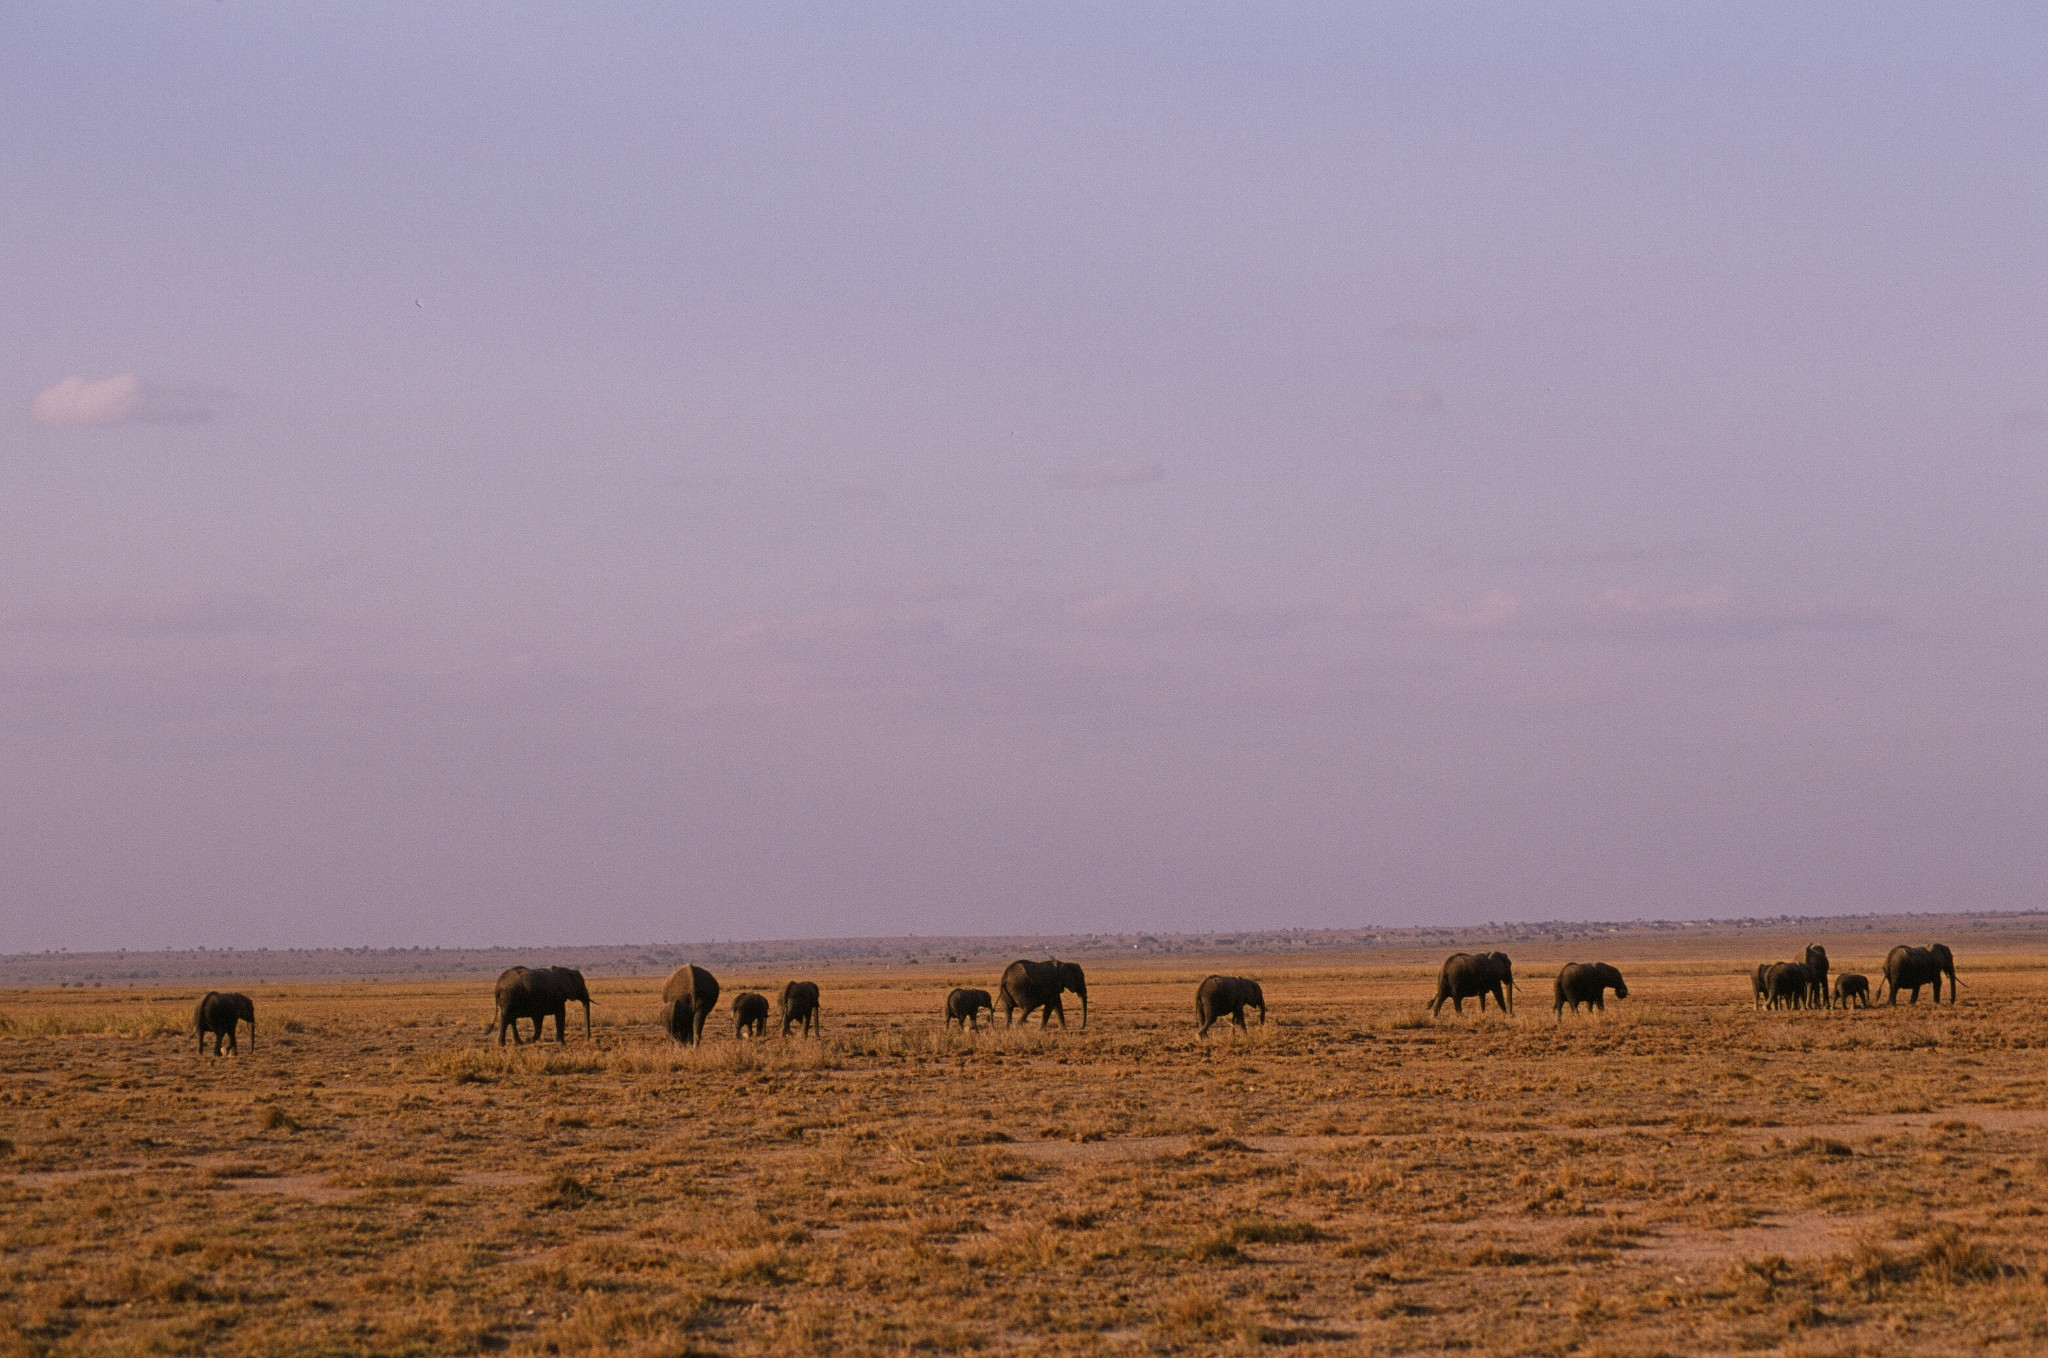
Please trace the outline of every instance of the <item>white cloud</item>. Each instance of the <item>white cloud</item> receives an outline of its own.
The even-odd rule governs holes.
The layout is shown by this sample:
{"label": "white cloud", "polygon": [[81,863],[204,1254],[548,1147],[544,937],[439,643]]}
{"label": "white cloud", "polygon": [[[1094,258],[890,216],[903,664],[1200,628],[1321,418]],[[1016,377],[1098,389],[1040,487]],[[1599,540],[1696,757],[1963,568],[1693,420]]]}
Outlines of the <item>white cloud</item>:
{"label": "white cloud", "polygon": [[96,381],[74,376],[65,379],[39,393],[31,405],[31,415],[36,423],[53,428],[83,427],[119,423],[134,417],[143,402],[141,382],[132,373]]}
{"label": "white cloud", "polygon": [[1055,475],[1052,479],[1058,484],[1073,488],[1105,488],[1134,486],[1158,480],[1164,476],[1164,468],[1157,462],[1146,460],[1111,458],[1091,465]]}
{"label": "white cloud", "polygon": [[1514,594],[1502,590],[1489,591],[1474,607],[1462,609],[1427,609],[1418,613],[1414,619],[1418,625],[1442,631],[1479,631],[1499,629],[1510,622],[1521,612],[1521,604]]}
{"label": "white cloud", "polygon": [[71,376],[39,392],[31,404],[30,417],[38,424],[52,428],[80,428],[134,422],[165,423],[194,423],[210,419],[225,393],[205,387],[159,387],[144,383],[133,373],[97,380]]}

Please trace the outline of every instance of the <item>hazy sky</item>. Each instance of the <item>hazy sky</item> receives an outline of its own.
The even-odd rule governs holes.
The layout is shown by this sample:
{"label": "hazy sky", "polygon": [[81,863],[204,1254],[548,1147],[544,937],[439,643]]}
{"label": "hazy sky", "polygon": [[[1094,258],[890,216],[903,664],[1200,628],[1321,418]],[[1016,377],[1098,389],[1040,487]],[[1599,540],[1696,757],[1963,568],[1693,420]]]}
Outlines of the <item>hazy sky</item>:
{"label": "hazy sky", "polygon": [[0,6],[0,949],[622,941],[875,933],[1091,931],[2042,906],[2048,863],[2048,19],[2037,5],[1647,6],[960,6],[290,5],[227,2]]}

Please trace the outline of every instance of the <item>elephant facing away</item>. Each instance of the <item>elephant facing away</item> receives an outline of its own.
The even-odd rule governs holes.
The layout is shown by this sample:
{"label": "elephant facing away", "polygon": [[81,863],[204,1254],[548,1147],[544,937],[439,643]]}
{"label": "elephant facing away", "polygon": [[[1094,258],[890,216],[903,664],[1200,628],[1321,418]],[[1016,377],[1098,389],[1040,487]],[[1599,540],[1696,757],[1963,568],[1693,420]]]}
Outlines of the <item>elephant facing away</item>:
{"label": "elephant facing away", "polygon": [[1753,992],[1753,1009],[1762,1006],[1768,997],[1767,976],[1771,963],[1760,963],[1751,975]]}
{"label": "elephant facing away", "polygon": [[1852,1000],[1864,1008],[1870,1007],[1869,983],[1865,976],[1854,972],[1839,974],[1834,981],[1833,992],[1836,1007],[1850,1008]]}
{"label": "elephant facing away", "polygon": [[1559,972],[1554,989],[1554,1009],[1559,1020],[1567,1003],[1576,1014],[1582,1003],[1604,1012],[1604,993],[1611,988],[1617,999],[1627,998],[1629,992],[1619,971],[1606,963],[1585,964],[1568,962]]}
{"label": "elephant facing away", "polygon": [[1049,1027],[1051,1017],[1058,1016],[1064,1029],[1066,1025],[1061,995],[1064,990],[1074,992],[1081,1001],[1081,1028],[1086,1029],[1088,1001],[1084,972],[1078,964],[1048,959],[1044,961],[1019,960],[1010,964],[1001,977],[998,995],[1005,1012],[1007,1028],[1013,1022],[1015,1011],[1021,1009],[1026,1024],[1033,1009],[1041,1010],[1041,1028]]}
{"label": "elephant facing away", "polygon": [[978,1017],[981,1010],[988,1010],[992,1023],[994,1003],[989,991],[977,989],[955,988],[948,995],[945,1004],[945,1021],[947,1027],[957,1022],[963,1028],[979,1029]]}
{"label": "elephant facing away", "polygon": [[1782,962],[1768,965],[1765,969],[1765,987],[1767,1008],[1791,1008],[1806,1007],[1811,1003],[1815,978],[1810,968],[1804,963]]}
{"label": "elephant facing away", "polygon": [[662,993],[661,1023],[671,1037],[686,1045],[701,1044],[705,1023],[716,1007],[720,991],[719,983],[706,969],[686,963],[675,970],[667,980]]}
{"label": "elephant facing away", "polygon": [[792,1025],[798,1025],[800,1034],[822,1036],[822,1018],[819,987],[812,981],[791,981],[785,985],[780,998],[780,1008],[783,1036],[788,1036]]}
{"label": "elephant facing away", "polygon": [[1441,966],[1437,993],[1431,1006],[1432,1015],[1440,1014],[1442,1004],[1448,999],[1453,1003],[1455,1012],[1462,1013],[1462,999],[1478,997],[1482,1014],[1489,994],[1505,1013],[1512,1013],[1512,997],[1514,986],[1511,961],[1505,953],[1468,954],[1453,953]]}
{"label": "elephant facing away", "polygon": [[1247,1007],[1257,1007],[1262,1026],[1266,1018],[1266,1006],[1260,984],[1248,978],[1211,974],[1200,983],[1195,1000],[1200,1035],[1205,1035],[1211,1026],[1227,1014],[1240,1030],[1246,1030],[1244,1012]]}
{"label": "elephant facing away", "polygon": [[214,1055],[221,1056],[223,1039],[229,1052],[238,1052],[237,1023],[245,1020],[250,1028],[252,1052],[256,1041],[253,1001],[249,997],[238,992],[223,993],[210,991],[203,996],[195,1008],[194,1021],[200,1054],[206,1054],[206,1036],[211,1033],[215,1038]]}
{"label": "elephant facing away", "polygon": [[534,1024],[534,1041],[541,1041],[546,1017],[554,1017],[558,1043],[566,1044],[566,1008],[569,1003],[583,1004],[587,1040],[590,1036],[590,998],[583,974],[574,968],[554,966],[537,968],[518,966],[503,971],[495,988],[495,1015],[493,1023],[502,1047],[508,1028],[515,1045],[522,1042],[517,1022],[530,1018]]}
{"label": "elephant facing away", "polygon": [[754,992],[742,992],[734,997],[732,1008],[736,1023],[736,1037],[746,1037],[751,1029],[754,1036],[765,1037],[769,1018],[769,1004],[766,997]]}
{"label": "elephant facing away", "polygon": [[1910,1003],[1917,1004],[1922,986],[1931,984],[1933,988],[1933,1003],[1941,1003],[1942,976],[1948,976],[1951,1006],[1956,1002],[1958,985],[1951,951],[1946,945],[1937,943],[1925,948],[1897,946],[1888,954],[1884,966],[1884,986],[1889,992],[1889,1004],[1896,1006],[1897,994],[1901,988],[1911,991]]}

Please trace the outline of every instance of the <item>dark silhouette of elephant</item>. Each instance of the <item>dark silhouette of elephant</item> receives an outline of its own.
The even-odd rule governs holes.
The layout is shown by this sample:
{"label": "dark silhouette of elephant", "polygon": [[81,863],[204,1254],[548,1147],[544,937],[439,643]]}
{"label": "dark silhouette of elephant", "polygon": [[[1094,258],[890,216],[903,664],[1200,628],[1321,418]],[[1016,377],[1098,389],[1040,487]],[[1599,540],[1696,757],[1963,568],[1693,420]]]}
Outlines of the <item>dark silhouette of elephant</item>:
{"label": "dark silhouette of elephant", "polygon": [[1753,1009],[1762,1006],[1767,998],[1767,974],[1771,963],[1759,963],[1751,975],[1753,991]]}
{"label": "dark silhouette of elephant", "polygon": [[769,1003],[765,996],[752,992],[741,992],[733,998],[732,1009],[736,1023],[736,1037],[746,1037],[751,1029],[754,1036],[765,1037],[770,1013]]}
{"label": "dark silhouette of elephant", "polygon": [[1568,1003],[1576,1014],[1582,1003],[1604,1012],[1604,993],[1611,988],[1617,999],[1627,998],[1629,992],[1619,971],[1606,963],[1568,963],[1559,972],[1554,985],[1554,1009],[1560,1021],[1564,1008]]}
{"label": "dark silhouette of elephant", "polygon": [[565,1025],[567,1004],[582,1003],[586,1022],[586,1039],[590,1038],[590,998],[583,975],[577,969],[555,966],[536,968],[516,966],[503,972],[496,983],[494,1025],[502,1047],[508,1028],[515,1046],[523,1041],[517,1023],[524,1018],[534,1022],[534,1041],[541,1041],[545,1018],[553,1016],[559,1043],[566,1044]]}
{"label": "dark silhouette of elephant", "polygon": [[1870,993],[1868,979],[1860,973],[1840,973],[1834,981],[1833,992],[1835,1003],[1839,1008],[1849,1008],[1852,1000],[1864,1008],[1870,1007]]}
{"label": "dark silhouette of elephant", "polygon": [[785,985],[780,998],[780,1008],[783,1036],[788,1036],[792,1025],[798,1025],[801,1034],[822,1036],[822,1019],[819,988],[815,983],[807,981],[791,981]]}
{"label": "dark silhouette of elephant", "polygon": [[222,1041],[226,1041],[226,1050],[238,1053],[237,1026],[239,1021],[246,1021],[250,1027],[252,1052],[256,1039],[253,1001],[246,995],[236,992],[225,993],[209,991],[200,1000],[195,1008],[194,1023],[200,1054],[206,1054],[206,1036],[212,1034],[215,1040],[214,1055],[222,1055]]}
{"label": "dark silhouette of elephant", "polygon": [[1081,1028],[1086,1029],[1088,1001],[1084,972],[1078,964],[1049,959],[1045,961],[1017,960],[1007,967],[999,982],[998,997],[1005,1011],[1006,1027],[1013,1022],[1016,1010],[1021,1009],[1024,1023],[1035,1008],[1041,1011],[1041,1027],[1045,1029],[1056,1014],[1066,1027],[1061,995],[1064,990],[1074,992],[1081,1001]]}
{"label": "dark silhouette of elephant", "polygon": [[662,994],[661,1022],[666,1032],[674,1039],[686,1045],[701,1044],[705,1022],[716,1007],[720,991],[719,983],[706,969],[686,963],[674,971],[665,983]]}
{"label": "dark silhouette of elephant", "polygon": [[1951,950],[1945,945],[1937,943],[1924,948],[1901,945],[1893,948],[1885,960],[1883,986],[1889,993],[1889,1003],[1895,1006],[1899,989],[1911,991],[1909,1003],[1917,1004],[1921,987],[1931,984],[1933,988],[1933,1003],[1941,1003],[1942,978],[1945,974],[1949,980],[1949,1002],[1953,1005],[1957,1001],[1958,985]]}
{"label": "dark silhouette of elephant", "polygon": [[1824,947],[1810,943],[1805,949],[1803,961],[1808,973],[1810,986],[1809,1003],[1814,1007],[1828,1008],[1832,1005],[1829,984],[1830,962]]}
{"label": "dark silhouette of elephant", "polygon": [[1811,1003],[1814,981],[1813,972],[1803,963],[1781,962],[1768,965],[1765,970],[1765,987],[1767,1008],[1806,1008]]}
{"label": "dark silhouette of elephant", "polygon": [[1200,1035],[1205,1035],[1211,1026],[1227,1014],[1240,1030],[1246,1030],[1244,1012],[1247,1007],[1257,1007],[1262,1026],[1266,1018],[1266,1006],[1260,984],[1248,978],[1211,974],[1198,985],[1195,1003]]}
{"label": "dark silhouette of elephant", "polygon": [[989,991],[977,989],[955,988],[948,994],[945,1004],[945,1021],[947,1027],[957,1022],[961,1027],[979,1029],[978,1015],[981,1010],[988,1009],[992,1023],[994,1003]]}
{"label": "dark silhouette of elephant", "polygon": [[1455,1012],[1462,1014],[1462,999],[1478,997],[1482,1014],[1489,994],[1505,1013],[1512,1013],[1512,997],[1514,986],[1511,961],[1505,953],[1470,954],[1459,952],[1447,958],[1440,969],[1438,989],[1430,1008],[1433,1015],[1440,1014],[1441,1006],[1447,999],[1453,1003]]}

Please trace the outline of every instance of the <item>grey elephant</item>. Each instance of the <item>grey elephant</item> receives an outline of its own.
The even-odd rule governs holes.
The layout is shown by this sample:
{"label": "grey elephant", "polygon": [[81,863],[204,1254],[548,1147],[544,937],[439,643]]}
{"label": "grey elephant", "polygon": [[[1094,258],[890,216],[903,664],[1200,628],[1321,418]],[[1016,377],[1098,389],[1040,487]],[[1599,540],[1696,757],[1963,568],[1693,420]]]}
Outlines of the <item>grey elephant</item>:
{"label": "grey elephant", "polygon": [[1081,1000],[1081,1027],[1085,1030],[1088,1013],[1088,999],[1083,969],[1077,964],[1049,959],[1045,961],[1017,960],[1007,967],[999,982],[998,997],[1005,1011],[1006,1027],[1013,1022],[1015,1011],[1021,1009],[1026,1024],[1033,1009],[1041,1010],[1041,1028],[1049,1027],[1051,1017],[1058,1016],[1064,1029],[1066,1025],[1061,995],[1064,990],[1074,992]]}
{"label": "grey elephant", "polygon": [[200,1054],[206,1054],[206,1036],[211,1033],[215,1039],[214,1055],[221,1056],[223,1039],[228,1052],[238,1052],[237,1034],[239,1021],[246,1021],[250,1027],[252,1052],[256,1039],[253,1001],[246,995],[236,992],[221,993],[209,991],[200,1000],[195,1008],[194,1021]]}
{"label": "grey elephant", "polygon": [[741,992],[733,998],[732,1009],[736,1023],[736,1037],[746,1037],[751,1029],[754,1036],[765,1037],[769,1018],[770,1006],[765,996],[754,992]]}
{"label": "grey elephant", "polygon": [[523,1043],[518,1024],[521,1019],[532,1019],[535,1043],[541,1041],[546,1017],[554,1017],[558,1043],[566,1044],[566,1008],[570,1002],[583,1004],[587,1040],[590,1036],[590,998],[583,974],[574,968],[555,966],[532,968],[516,966],[501,973],[495,988],[495,1014],[491,1025],[496,1028],[500,1045],[504,1045],[508,1029],[515,1045]]}
{"label": "grey elephant", "polygon": [[1921,986],[1933,985],[1933,1003],[1941,1003],[1942,978],[1945,974],[1949,980],[1949,1002],[1953,1005],[1957,1001],[1958,985],[1951,950],[1945,945],[1937,943],[1924,948],[1901,945],[1893,948],[1885,960],[1883,986],[1889,993],[1889,1003],[1895,1006],[1898,992],[1902,988],[1911,991],[1910,1003],[1917,1004]]}
{"label": "grey elephant", "polygon": [[1764,1005],[1769,996],[1767,976],[1772,963],[1759,963],[1752,974],[1753,1008]]}
{"label": "grey elephant", "polygon": [[1511,961],[1505,953],[1470,954],[1459,952],[1447,958],[1440,969],[1438,989],[1431,1007],[1432,1015],[1439,1014],[1445,1000],[1453,1002],[1455,1012],[1462,1014],[1462,999],[1477,997],[1483,1014],[1489,994],[1505,1013],[1512,1013],[1512,997],[1514,986]]}
{"label": "grey elephant", "polygon": [[1240,1030],[1246,1030],[1244,1012],[1247,1007],[1257,1007],[1262,1026],[1266,1018],[1266,1006],[1259,983],[1247,978],[1211,974],[1198,985],[1195,1003],[1199,1027],[1198,1035],[1205,1035],[1211,1026],[1227,1014]]}
{"label": "grey elephant", "polygon": [[822,1036],[822,1018],[819,987],[814,983],[807,981],[791,981],[785,985],[780,997],[780,1010],[783,1036],[788,1036],[792,1025],[798,1025],[800,1034]]}
{"label": "grey elephant", "polygon": [[686,963],[674,971],[666,981],[662,993],[661,1022],[670,1036],[686,1045],[701,1044],[705,1022],[716,1007],[720,991],[719,983],[706,969]]}
{"label": "grey elephant", "polygon": [[979,1011],[988,1010],[992,1023],[994,1004],[989,991],[978,989],[955,988],[948,994],[945,1004],[945,1021],[947,1027],[957,1022],[963,1028],[979,1029]]}
{"label": "grey elephant", "polygon": [[1802,1008],[1810,1005],[1814,983],[1813,973],[1804,963],[1780,962],[1766,966],[1764,980],[1767,1008]]}
{"label": "grey elephant", "polygon": [[1850,1008],[1853,1000],[1862,1008],[1868,1008],[1870,1004],[1870,991],[1868,979],[1860,973],[1840,973],[1834,981],[1833,990],[1835,1004],[1842,1008]]}
{"label": "grey elephant", "polygon": [[1564,1007],[1569,1004],[1575,1014],[1582,1003],[1604,1012],[1604,992],[1611,989],[1617,999],[1627,998],[1629,992],[1619,971],[1606,963],[1568,963],[1559,971],[1554,988],[1554,1009],[1560,1021]]}
{"label": "grey elephant", "polygon": [[1809,976],[1809,1003],[1816,1007],[1831,1007],[1829,982],[1830,962],[1824,947],[1811,943],[1805,950],[1803,961]]}

